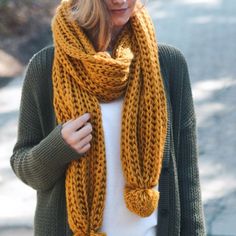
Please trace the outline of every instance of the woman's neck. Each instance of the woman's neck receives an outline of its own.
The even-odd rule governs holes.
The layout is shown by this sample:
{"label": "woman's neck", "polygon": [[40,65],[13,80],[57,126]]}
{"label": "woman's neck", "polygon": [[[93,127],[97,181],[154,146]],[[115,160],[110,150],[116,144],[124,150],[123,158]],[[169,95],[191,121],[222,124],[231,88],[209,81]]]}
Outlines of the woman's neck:
{"label": "woman's neck", "polygon": [[122,30],[123,29],[123,25],[122,27],[114,27],[112,30],[111,39],[107,49],[105,50],[109,51],[112,51],[114,47],[118,36]]}
{"label": "woman's neck", "polygon": [[[122,32],[123,27],[114,27],[112,30],[110,43],[109,44],[107,48],[106,47],[106,51],[112,51],[114,47],[119,34],[120,34],[121,30]],[[93,35],[91,31],[89,30],[84,30],[84,31],[89,39],[93,42],[95,41],[93,40],[95,40]],[[94,44],[95,48],[96,48],[96,46],[98,45]]]}

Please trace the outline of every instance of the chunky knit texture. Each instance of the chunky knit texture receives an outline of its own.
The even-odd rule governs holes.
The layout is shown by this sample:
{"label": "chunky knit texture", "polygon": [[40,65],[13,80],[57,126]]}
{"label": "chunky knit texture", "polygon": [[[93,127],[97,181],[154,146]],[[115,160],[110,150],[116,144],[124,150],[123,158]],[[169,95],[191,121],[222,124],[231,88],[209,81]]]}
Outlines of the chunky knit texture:
{"label": "chunky knit texture", "polygon": [[97,52],[76,21],[69,20],[70,14],[70,1],[62,1],[54,18],[52,26],[55,50],[53,70],[54,106],[58,123],[62,123],[78,117],[88,111],[92,116],[91,121],[93,128],[93,140],[90,151],[85,154],[86,157],[79,161],[73,161],[68,168],[66,176],[66,193],[68,217],[70,226],[75,235],[96,235],[102,224],[106,190],[106,164],[104,136],[101,118],[101,111],[99,102],[108,102],[125,94],[122,116],[121,151],[122,168],[126,184],[124,192],[124,197],[127,208],[134,213],[144,217],[150,216],[157,207],[159,199],[159,192],[153,189],[158,184],[162,161],[167,129],[167,112],[165,95],[158,57],[157,46],[152,22],[145,9],[141,9],[131,18],[130,23],[123,30],[118,39],[111,56],[105,52]]}
{"label": "chunky knit texture", "polygon": [[[11,158],[11,165],[18,178],[37,191],[37,203],[34,222],[34,236],[73,236],[68,224],[65,195],[65,172],[69,163],[73,160],[80,160],[81,158],[76,152],[65,143],[61,135],[61,124],[57,125],[53,103],[52,68],[55,49],[51,46],[40,51],[31,59],[26,71],[22,92],[17,139]],[[161,174],[159,182],[160,198],[158,208],[158,217],[157,236],[205,236],[204,220],[203,216],[199,181],[196,139],[195,118],[189,78],[186,62],[180,51],[170,46],[159,44],[158,50],[162,76],[164,82],[168,113],[171,118],[168,123],[168,129]],[[115,227],[113,231],[120,231]],[[172,128],[173,134],[169,132]]]}

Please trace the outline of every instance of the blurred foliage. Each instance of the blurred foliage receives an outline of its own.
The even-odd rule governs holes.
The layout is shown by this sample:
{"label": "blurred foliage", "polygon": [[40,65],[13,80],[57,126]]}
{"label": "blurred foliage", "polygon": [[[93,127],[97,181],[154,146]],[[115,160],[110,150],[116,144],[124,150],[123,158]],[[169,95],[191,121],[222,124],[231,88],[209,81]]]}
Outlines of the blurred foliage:
{"label": "blurred foliage", "polygon": [[0,0],[0,7],[1,7],[5,6],[8,2],[10,0]]}
{"label": "blurred foliage", "polygon": [[45,46],[50,43],[51,39],[51,33],[50,26],[52,17],[54,13],[55,8],[61,0],[0,0],[0,50],[3,49],[6,53],[10,54],[22,62],[23,64],[26,63],[30,56],[41,48]]}
{"label": "blurred foliage", "polygon": [[[25,34],[30,28],[31,22],[34,22],[34,19],[39,19],[43,21],[48,17],[52,15],[51,9],[55,5],[55,1],[44,1],[40,0],[36,1],[28,0],[0,0],[0,35],[5,36]],[[40,16],[41,18],[37,18]]]}
{"label": "blurred foliage", "polygon": [[21,25],[25,23],[26,20],[25,15],[19,5],[19,1],[1,0],[0,5],[0,34],[4,36],[8,36],[12,34],[19,34],[20,32],[19,30]]}

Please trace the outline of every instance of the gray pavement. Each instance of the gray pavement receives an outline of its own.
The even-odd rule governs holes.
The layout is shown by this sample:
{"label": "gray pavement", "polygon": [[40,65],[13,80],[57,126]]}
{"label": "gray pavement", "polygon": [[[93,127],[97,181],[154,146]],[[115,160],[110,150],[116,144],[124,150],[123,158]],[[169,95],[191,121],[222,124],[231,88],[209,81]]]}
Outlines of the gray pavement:
{"label": "gray pavement", "polygon": [[[230,0],[149,0],[148,7],[156,26],[158,41],[167,43],[176,46],[182,51],[186,58],[189,66],[198,123],[198,133],[200,173],[205,214],[209,236],[236,236],[236,161],[235,157],[236,149],[236,137],[235,133],[236,127],[236,68],[234,64],[236,60],[236,0]],[[32,236],[33,214],[35,207],[35,192],[16,178],[10,169],[9,162],[11,151],[16,139],[17,122],[22,81],[22,77],[14,80],[0,90],[0,236],[22,235],[27,236]]]}
{"label": "gray pavement", "polygon": [[32,228],[26,229],[28,228],[21,227],[17,228],[19,227],[10,227],[12,228],[1,229],[0,234],[0,236],[31,236],[33,235]]}
{"label": "gray pavement", "polygon": [[196,109],[198,124],[198,136],[200,160],[200,170],[206,221],[209,235],[236,235],[236,164],[235,154],[236,152],[236,95],[236,66],[234,66],[236,59],[236,1],[232,0],[192,0],[166,1],[162,0],[155,3],[151,9],[157,31],[157,36],[160,42],[165,42],[177,46],[184,54],[187,60],[191,77],[195,105]]}

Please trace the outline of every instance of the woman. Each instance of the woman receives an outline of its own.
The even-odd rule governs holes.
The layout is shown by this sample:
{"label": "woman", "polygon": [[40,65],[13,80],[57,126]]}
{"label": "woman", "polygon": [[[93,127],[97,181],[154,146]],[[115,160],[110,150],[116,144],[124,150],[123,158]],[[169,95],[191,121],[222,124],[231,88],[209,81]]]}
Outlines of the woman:
{"label": "woman", "polygon": [[67,235],[86,236],[104,235],[113,236],[172,236],[179,235],[184,236],[205,235],[200,192],[196,145],[195,117],[187,67],[185,60],[181,53],[172,47],[163,45],[157,45],[153,26],[149,16],[144,7],[136,0],[78,0],[76,1],[63,1],[58,8],[52,24],[54,46],[43,49],[33,57],[28,66],[22,94],[18,138],[11,159],[12,168],[18,177],[37,191],[37,206],[35,216],[35,235],[63,236]]}

